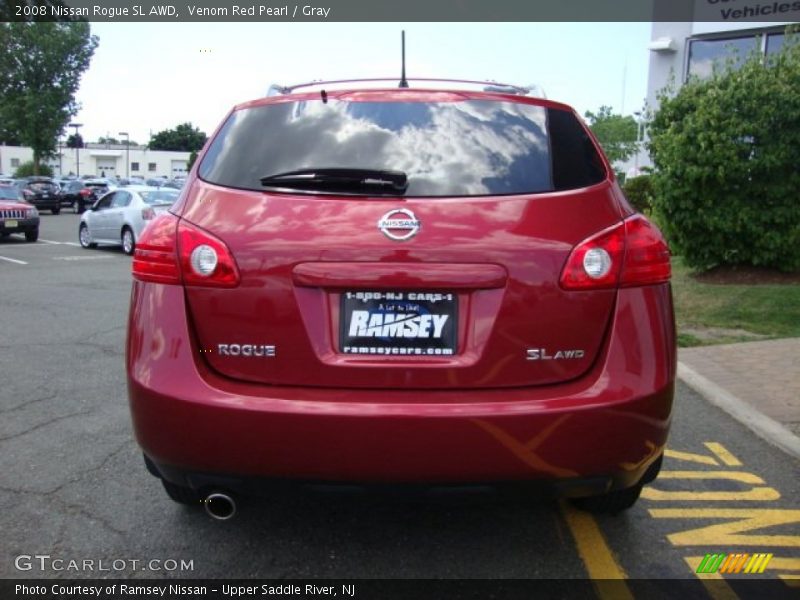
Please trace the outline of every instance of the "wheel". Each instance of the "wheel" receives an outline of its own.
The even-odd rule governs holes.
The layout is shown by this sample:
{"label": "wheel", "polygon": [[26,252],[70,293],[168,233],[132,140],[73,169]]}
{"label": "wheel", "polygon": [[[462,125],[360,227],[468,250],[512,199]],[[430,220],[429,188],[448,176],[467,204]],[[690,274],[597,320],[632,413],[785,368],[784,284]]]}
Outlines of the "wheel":
{"label": "wheel", "polygon": [[32,231],[27,231],[25,232],[25,236],[26,242],[35,242],[38,240],[39,234],[39,230],[38,228]]}
{"label": "wheel", "polygon": [[127,226],[122,229],[121,239],[122,243],[122,248],[126,255],[132,255],[135,249],[135,244],[134,235],[131,229]]}
{"label": "wheel", "polygon": [[573,499],[573,503],[580,508],[589,512],[607,514],[616,514],[632,507],[638,499],[642,490],[642,483],[620,490],[615,490],[602,495]]}
{"label": "wheel", "polygon": [[192,506],[200,506],[201,502],[200,496],[190,488],[174,484],[163,479],[161,479],[162,484],[166,492],[170,499],[177,503]]}
{"label": "wheel", "polygon": [[91,242],[91,236],[85,223],[81,223],[79,230],[79,240],[81,247],[86,248],[96,248],[98,244]]}
{"label": "wheel", "polygon": [[61,208],[59,207],[55,208],[52,208],[51,211],[53,215],[57,215],[60,214]]}

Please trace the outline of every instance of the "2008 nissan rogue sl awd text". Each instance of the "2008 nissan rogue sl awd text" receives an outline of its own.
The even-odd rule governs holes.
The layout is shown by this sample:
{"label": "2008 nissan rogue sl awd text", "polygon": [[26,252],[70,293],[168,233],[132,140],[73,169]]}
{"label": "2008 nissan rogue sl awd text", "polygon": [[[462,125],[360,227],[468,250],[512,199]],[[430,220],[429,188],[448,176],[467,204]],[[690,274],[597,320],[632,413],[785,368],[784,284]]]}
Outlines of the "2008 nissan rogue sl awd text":
{"label": "2008 nissan rogue sl awd text", "polygon": [[571,107],[510,89],[459,89],[455,86],[368,89],[355,82],[350,89],[297,88],[235,106],[207,144],[175,205],[147,226],[135,250],[126,361],[133,426],[149,467],[176,502],[222,501],[214,514],[231,515],[230,498],[264,480],[372,483],[547,483],[591,509],[616,512],[634,505],[642,486],[657,476],[670,425],[676,361],[669,250],[659,231],[627,203],[596,140]]}

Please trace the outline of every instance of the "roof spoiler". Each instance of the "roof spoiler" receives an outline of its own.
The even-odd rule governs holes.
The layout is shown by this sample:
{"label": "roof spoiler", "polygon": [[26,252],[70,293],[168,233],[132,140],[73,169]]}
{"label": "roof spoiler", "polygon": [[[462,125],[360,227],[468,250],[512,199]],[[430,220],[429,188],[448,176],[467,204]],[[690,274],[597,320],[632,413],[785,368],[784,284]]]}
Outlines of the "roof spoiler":
{"label": "roof spoiler", "polygon": [[[441,83],[474,86],[479,87],[482,91],[507,94],[532,96],[542,98],[547,98],[541,87],[537,85],[522,86],[511,84],[499,83],[495,81],[487,80],[481,81],[475,80],[408,77],[410,83],[416,82],[424,84]],[[367,78],[332,80],[326,81],[318,80],[287,86],[276,84],[269,85],[267,96],[287,95],[298,89],[355,83],[366,83],[397,82],[397,77],[387,77],[383,78]]]}

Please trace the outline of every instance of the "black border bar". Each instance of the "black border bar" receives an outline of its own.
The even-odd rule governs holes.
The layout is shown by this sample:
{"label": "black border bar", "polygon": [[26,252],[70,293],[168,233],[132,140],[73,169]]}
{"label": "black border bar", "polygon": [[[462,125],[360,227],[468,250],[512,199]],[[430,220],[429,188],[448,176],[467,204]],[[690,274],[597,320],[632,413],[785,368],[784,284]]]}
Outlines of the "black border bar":
{"label": "black border bar", "polygon": [[0,21],[53,21],[78,19],[96,22],[406,22],[594,22],[706,21],[737,22],[745,21],[792,22],[800,20],[800,0],[612,0],[292,0],[164,0],[160,3],[149,0],[119,0],[112,2],[97,0],[3,0],[0,4]]}

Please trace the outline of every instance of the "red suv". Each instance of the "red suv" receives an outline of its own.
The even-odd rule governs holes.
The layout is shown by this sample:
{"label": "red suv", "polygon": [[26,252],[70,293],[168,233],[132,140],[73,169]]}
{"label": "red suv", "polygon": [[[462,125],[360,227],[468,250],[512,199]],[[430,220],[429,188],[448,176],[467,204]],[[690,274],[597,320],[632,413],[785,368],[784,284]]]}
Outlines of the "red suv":
{"label": "red suv", "polygon": [[175,501],[204,504],[218,519],[233,515],[235,494],[249,491],[262,480],[377,483],[548,483],[592,509],[615,512],[633,505],[643,485],[657,477],[670,423],[676,361],[669,251],[658,229],[628,204],[596,140],[571,107],[494,84],[489,90],[439,89],[366,89],[356,82],[348,90],[282,88],[282,93],[235,106],[203,150],[171,212],[155,219],[145,230],[135,251],[127,350],[128,389],[135,431],[149,467]]}

